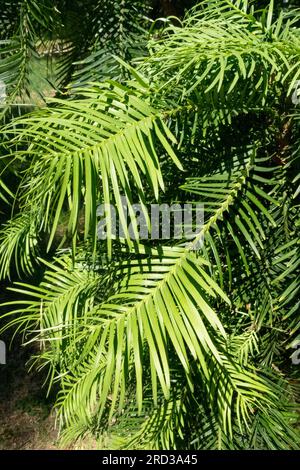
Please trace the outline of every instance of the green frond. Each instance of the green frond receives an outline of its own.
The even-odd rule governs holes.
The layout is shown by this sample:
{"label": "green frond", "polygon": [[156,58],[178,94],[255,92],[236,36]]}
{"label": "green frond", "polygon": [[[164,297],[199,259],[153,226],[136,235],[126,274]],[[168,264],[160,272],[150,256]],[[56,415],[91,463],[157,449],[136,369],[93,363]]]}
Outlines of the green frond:
{"label": "green frond", "polygon": [[172,89],[176,86],[176,93],[180,92],[181,99],[198,100],[201,95],[202,107],[214,106],[220,108],[248,107],[259,104],[263,105],[274,96],[275,89],[281,83],[286,83],[287,94],[291,93],[300,73],[299,63],[300,37],[290,26],[288,20],[283,17],[273,24],[269,15],[266,25],[264,19],[255,17],[248,2],[237,2],[224,0],[204,3],[187,17],[182,26],[170,26],[160,41],[155,40],[151,43],[152,55],[141,64],[141,69],[152,76],[153,80],[167,93],[172,93]]}
{"label": "green frond", "polygon": [[[181,188],[200,197],[204,205],[206,215],[209,221],[205,230],[204,238],[209,229],[215,225],[219,225],[222,230],[222,236],[215,232],[209,233],[205,240],[219,269],[219,275],[222,280],[223,267],[220,261],[220,255],[217,251],[216,241],[219,237],[231,239],[234,243],[246,273],[250,274],[250,268],[244,248],[245,243],[249,245],[257,258],[261,259],[260,251],[263,250],[266,237],[265,230],[266,225],[277,226],[268,208],[269,202],[279,206],[277,201],[269,194],[274,185],[278,184],[278,180],[272,180],[272,174],[275,169],[268,165],[268,159],[256,157],[256,151],[250,150],[249,155],[232,157],[229,169],[223,168],[219,169],[213,174],[197,178],[189,178]],[[258,183],[264,183],[268,189],[262,189]],[[231,269],[228,264],[227,269]]]}
{"label": "green frond", "polygon": [[59,5],[64,26],[63,32],[64,38],[62,46],[63,53],[59,59],[59,73],[62,83],[66,84],[70,81],[74,87],[83,86],[91,82],[100,81],[104,79],[126,79],[126,72],[113,56],[117,56],[129,62],[138,56],[144,56],[147,49],[147,31],[150,21],[147,17],[151,10],[151,2],[138,0],[123,0],[119,1],[109,0],[89,0],[83,4]]}
{"label": "green frond", "polygon": [[1,228],[0,235],[0,280],[11,276],[12,270],[16,270],[17,274],[20,278],[22,273],[29,275],[33,273],[36,266],[36,258],[38,255],[39,250],[35,214],[28,212],[29,213],[24,212],[11,219],[8,223]]}
{"label": "green frond", "polygon": [[[5,30],[5,34],[0,38],[0,81],[5,84],[7,92],[7,96],[4,103],[0,103],[0,120],[2,120],[8,112],[15,112],[10,107],[22,108],[24,94],[30,95],[34,90],[34,64],[37,60],[38,56],[37,47],[37,42],[41,37],[40,30],[45,29],[49,33],[52,27],[52,14],[48,14],[54,9],[49,0],[44,0],[40,3],[35,0],[23,0],[20,2],[13,1],[14,7],[14,13],[17,19],[12,30]],[[7,3],[3,10],[11,14],[10,8]],[[10,23],[11,27],[13,23]]]}
{"label": "green frond", "polygon": [[[7,97],[1,95],[2,115],[10,123],[2,126],[0,193],[1,204],[0,253],[0,279],[21,278],[9,288],[17,298],[3,304],[3,331],[11,327],[22,336],[23,344],[38,343],[39,351],[31,360],[31,367],[47,371],[48,392],[57,387],[55,408],[64,444],[92,432],[105,447],[124,449],[299,449],[299,378],[294,359],[299,345],[299,108],[300,52],[299,11],[271,1],[219,0],[197,2],[184,18],[154,22],[147,39],[149,1],[88,0],[83,2],[21,0],[17,15],[14,0],[0,14],[0,79],[6,86]],[[142,243],[135,203],[139,203],[149,231],[152,227],[148,205],[155,203],[201,204],[205,210],[203,224],[189,236],[163,241],[151,238]],[[45,47],[49,55],[53,39],[58,52],[57,82],[62,87],[61,94],[33,113],[17,118],[12,105],[23,100],[25,92],[32,93],[30,70],[38,52]],[[100,237],[99,218],[106,223],[107,241]],[[195,217],[188,226],[195,229]]]}
{"label": "green frond", "polygon": [[[124,0],[121,2],[107,0],[105,1],[97,2],[94,9],[95,15],[94,21],[98,23],[95,28],[95,34],[94,43],[91,47],[90,53],[80,61],[74,63],[75,69],[72,78],[74,88],[85,86],[91,82],[97,82],[108,79],[116,80],[121,82],[128,78],[128,69],[121,64],[116,58],[120,58],[128,64],[136,58],[144,56],[147,49],[147,41],[149,34],[145,28],[151,24],[146,15],[150,13],[150,2],[137,0],[131,1]],[[101,29],[101,35],[98,31],[99,25]]]}
{"label": "green frond", "polygon": [[13,196],[12,192],[10,190],[4,182],[4,181],[1,180],[1,177],[0,179],[0,199],[6,203],[10,203],[9,202]]}
{"label": "green frond", "polygon": [[[172,148],[175,139],[166,124],[164,111],[152,107],[143,96],[135,90],[115,83],[108,83],[81,90],[85,99],[68,101],[52,100],[53,106],[15,121],[13,126],[6,129],[12,136],[12,144],[24,145],[29,141],[28,149],[20,151],[21,156],[27,155],[30,163],[22,193],[22,206],[26,208],[33,203],[43,209],[42,224],[45,228],[52,227],[48,247],[51,246],[61,214],[67,203],[69,211],[69,231],[74,240],[77,234],[77,223],[80,209],[84,204],[85,216],[85,237],[90,235],[95,243],[97,226],[97,205],[115,203],[118,211],[128,244],[132,245],[124,215],[122,196],[126,197],[132,222],[136,226],[129,208],[134,203],[133,188],[139,202],[144,206],[146,199],[146,188],[150,186],[155,199],[164,186],[159,157],[156,149],[158,141],[178,168],[182,168]],[[111,250],[111,239],[109,235],[108,242]]]}

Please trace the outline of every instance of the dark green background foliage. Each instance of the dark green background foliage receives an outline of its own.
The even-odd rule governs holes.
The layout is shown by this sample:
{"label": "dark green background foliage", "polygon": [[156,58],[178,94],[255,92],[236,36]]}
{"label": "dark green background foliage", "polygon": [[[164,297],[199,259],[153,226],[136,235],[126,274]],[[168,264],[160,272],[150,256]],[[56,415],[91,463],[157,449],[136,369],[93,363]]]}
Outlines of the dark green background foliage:
{"label": "dark green background foliage", "polygon": [[[0,78],[7,86],[7,99],[1,104],[0,191],[1,204],[0,276],[15,297],[1,307],[5,334],[23,333],[23,341],[40,345],[32,360],[34,367],[46,370],[48,389],[57,392],[55,401],[63,443],[91,433],[112,448],[213,449],[299,449],[299,367],[293,361],[299,341],[299,135],[300,115],[297,88],[300,78],[300,44],[299,11],[294,3],[229,0],[191,2],[104,0],[50,2],[27,0],[1,3]],[[139,201],[146,214],[150,203],[200,202],[205,204],[204,226],[187,245],[185,240],[132,240],[123,213],[123,197],[129,208]],[[100,203],[114,203],[124,231],[123,239],[97,239],[97,208]],[[129,222],[138,230],[137,215],[129,210]]]}

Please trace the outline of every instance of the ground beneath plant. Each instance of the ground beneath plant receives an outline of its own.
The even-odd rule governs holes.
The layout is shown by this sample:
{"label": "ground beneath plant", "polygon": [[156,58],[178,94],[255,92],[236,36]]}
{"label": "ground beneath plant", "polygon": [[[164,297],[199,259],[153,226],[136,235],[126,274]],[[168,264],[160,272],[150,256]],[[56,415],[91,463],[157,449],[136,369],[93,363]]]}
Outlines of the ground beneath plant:
{"label": "ground beneath plant", "polygon": [[[40,373],[29,371],[30,357],[38,353],[36,345],[31,347],[22,347],[22,337],[17,337],[12,341],[13,330],[9,330],[0,334],[0,339],[5,342],[7,349],[6,365],[0,365],[0,450],[52,450],[61,449],[53,408],[55,397],[55,389],[47,398],[47,389],[43,384],[46,378],[46,372]],[[67,448],[69,449],[97,449],[97,444],[93,438],[86,439]],[[14,299],[7,292],[5,286],[0,284],[0,304],[5,301],[11,301]],[[0,330],[5,324],[4,319],[0,319]],[[2,308],[1,314],[5,313]]]}
{"label": "ground beneath plant", "polygon": [[0,338],[5,340],[8,350],[7,352],[6,365],[0,365],[0,450],[41,449],[58,449],[58,435],[55,425],[55,417],[52,410],[53,398],[46,398],[46,390],[42,386],[43,377],[32,372],[28,373],[26,364],[32,352],[30,349],[27,350],[20,345],[20,341],[17,338],[10,349],[9,346],[10,334],[6,334],[4,339],[3,334]]}
{"label": "ground beneath plant", "polygon": [[[0,450],[61,450],[62,448],[59,443],[58,432],[55,421],[55,414],[53,410],[54,396],[46,397],[46,389],[43,385],[44,378],[43,375],[32,372],[28,372],[28,359],[33,351],[22,347],[17,339],[12,348],[8,352],[6,366],[0,365]],[[92,450],[98,448],[96,441],[90,437],[67,448],[71,450],[88,449]]]}

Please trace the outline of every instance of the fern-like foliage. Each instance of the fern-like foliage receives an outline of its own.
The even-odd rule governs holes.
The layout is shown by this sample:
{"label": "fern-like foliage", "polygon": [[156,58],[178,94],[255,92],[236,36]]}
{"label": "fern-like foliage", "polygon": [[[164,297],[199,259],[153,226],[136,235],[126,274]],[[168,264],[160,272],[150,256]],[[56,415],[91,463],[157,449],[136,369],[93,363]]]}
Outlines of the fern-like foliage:
{"label": "fern-like foliage", "polygon": [[[0,238],[1,277],[7,277],[15,267],[19,275],[32,273],[43,235],[49,253],[54,250],[59,225],[65,217],[66,233],[52,261],[39,259],[45,270],[42,283],[18,282],[11,288],[22,300],[9,304],[8,326],[23,332],[27,341],[39,341],[42,351],[33,361],[38,368],[47,367],[50,388],[56,383],[60,385],[56,405],[63,438],[68,441],[92,431],[98,436],[107,432],[110,446],[120,448],[215,449],[299,449],[297,426],[298,377],[290,358],[299,330],[299,200],[299,106],[292,97],[300,74],[299,11],[276,11],[273,0],[263,9],[255,10],[247,0],[201,2],[181,23],[170,26],[149,41],[149,56],[140,58],[135,69],[126,54],[117,61],[130,77],[119,82],[102,79],[107,72],[100,59],[93,70],[91,57],[76,78],[82,85],[64,99],[52,99],[46,108],[16,120],[2,130],[10,140],[4,149],[25,167],[16,200],[20,213],[2,228]],[[155,201],[204,203],[205,213],[202,228],[190,239],[162,241],[131,239],[123,209],[124,195],[135,232],[139,230],[133,202],[139,202],[150,225],[147,203]],[[97,205],[103,203],[116,205],[124,235],[118,242],[109,235],[107,244],[97,240]],[[133,11],[126,2],[103,2],[101,8],[113,3],[116,10],[124,5],[124,16]],[[84,49],[98,28],[96,14]],[[113,38],[108,21],[102,38]],[[106,47],[100,46],[99,57],[108,55]],[[86,85],[91,75],[101,81]],[[101,4],[93,2],[89,15]],[[67,55],[64,74],[70,72]],[[84,231],[78,226],[83,213]],[[111,215],[107,209],[108,233]],[[69,52],[75,54],[74,43]],[[134,31],[129,17],[127,24]]]}
{"label": "fern-like foliage", "polygon": [[147,31],[150,21],[148,17],[151,11],[151,1],[129,0],[88,0],[84,2],[59,2],[58,7],[61,13],[61,47],[64,52],[60,58],[59,74],[64,85],[71,81],[75,87],[84,85],[91,81],[99,81],[106,78],[122,79],[126,75],[126,71],[115,58],[115,56],[129,62],[134,58],[144,54],[146,49]]}
{"label": "fern-like foliage", "polygon": [[80,61],[75,63],[76,67],[72,79],[75,87],[84,85],[92,81],[98,81],[109,78],[121,81],[128,76],[128,70],[116,58],[120,58],[127,63],[131,63],[133,59],[143,56],[147,50],[148,29],[150,25],[150,19],[147,18],[151,11],[150,2],[137,0],[132,1],[124,0],[117,2],[113,0],[94,1],[92,17],[94,18],[91,24],[89,15],[88,27],[92,30],[94,35],[93,42],[89,48],[89,54]]}
{"label": "fern-like foliage", "polygon": [[[21,198],[23,210],[29,210],[35,202],[39,209],[36,214],[40,221],[40,227],[47,231],[51,227],[48,247],[51,246],[67,196],[70,212],[68,228],[76,244],[79,212],[83,203],[85,208],[85,236],[91,235],[95,243],[97,234],[97,203],[103,202],[109,207],[110,202],[115,202],[123,224],[125,236],[130,246],[132,244],[123,212],[123,195],[131,208],[133,201],[133,187],[142,205],[145,205],[145,183],[150,186],[156,199],[163,183],[159,159],[155,146],[155,140],[158,140],[175,164],[182,168],[170,144],[177,141],[165,124],[165,111],[154,108],[143,99],[143,92],[116,84],[105,84],[82,90],[83,99],[68,101],[52,100],[54,107],[44,109],[37,114],[16,121],[4,131],[14,134],[12,144],[24,145],[29,139],[30,146],[22,154],[26,154],[31,161],[21,186],[22,194]],[[2,256],[4,261],[8,253],[5,249]],[[111,238],[107,239],[111,251]]]}
{"label": "fern-like foliage", "polygon": [[0,113],[0,119],[3,119],[6,113],[11,110],[11,105],[22,107],[22,98],[24,94],[30,95],[34,90],[34,76],[35,72],[34,65],[38,57],[37,42],[41,37],[41,31],[45,30],[50,32],[53,27],[53,22],[51,2],[47,0],[40,2],[33,0],[25,0],[21,1],[4,2],[3,10],[0,21],[4,23],[0,34],[0,80],[5,84],[7,92],[7,99],[1,104]]}

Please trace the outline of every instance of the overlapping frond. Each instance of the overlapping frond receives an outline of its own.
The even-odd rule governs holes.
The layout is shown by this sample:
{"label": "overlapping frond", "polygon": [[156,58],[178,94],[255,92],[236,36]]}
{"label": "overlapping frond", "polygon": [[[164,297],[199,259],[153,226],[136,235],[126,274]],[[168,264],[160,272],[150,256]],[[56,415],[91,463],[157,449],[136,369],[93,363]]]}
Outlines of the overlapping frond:
{"label": "overlapping frond", "polygon": [[[115,273],[116,279],[113,294],[90,310],[87,324],[89,340],[86,344],[87,329],[76,331],[76,342],[66,339],[72,353],[82,344],[83,352],[78,361],[80,365],[62,376],[63,388],[58,404],[64,419],[70,424],[77,415],[88,421],[92,419],[96,407],[98,416],[102,416],[109,396],[111,401],[110,416],[114,413],[117,404],[121,410],[124,405],[126,385],[133,374],[136,385],[136,398],[140,412],[143,405],[143,362],[145,344],[149,351],[153,399],[157,401],[158,385],[167,400],[171,387],[172,376],[168,361],[169,349],[171,345],[188,376],[190,372],[189,357],[198,363],[202,375],[208,383],[212,402],[217,401],[222,420],[221,425],[224,432],[232,433],[230,416],[235,403],[245,422],[253,404],[251,396],[255,388],[259,394],[268,390],[251,371],[247,372],[224,356],[223,349],[209,332],[214,330],[221,337],[226,338],[224,327],[220,321],[209,298],[215,299],[220,296],[223,301],[229,302],[226,296],[207,272],[202,259],[192,250],[198,240],[210,232],[228,212],[230,205],[236,203],[251,181],[252,172],[255,167],[255,161],[251,155],[244,161],[236,161],[235,170],[218,178],[211,176],[209,182],[219,185],[208,192],[207,179],[196,181],[198,191],[204,190],[210,201],[207,206],[209,215],[196,239],[183,248],[164,248],[160,251],[139,248],[139,254],[144,253],[145,257],[132,258],[118,266]],[[242,372],[245,385],[239,390],[238,379]],[[260,208],[261,204],[253,195],[251,203]],[[76,398],[80,392],[83,406],[79,408]],[[266,193],[260,192],[266,200],[271,199]],[[53,329],[55,344],[59,341]],[[270,214],[264,209],[267,220]],[[245,241],[252,245],[247,236]],[[236,395],[241,397],[236,402]],[[96,391],[92,394],[91,387]]]}
{"label": "overlapping frond", "polygon": [[[239,417],[236,413],[235,404],[231,402],[231,416],[232,434],[228,433],[211,408],[206,402],[205,390],[201,388],[199,381],[193,390],[186,386],[185,379],[178,374],[169,400],[161,400],[158,407],[149,413],[147,407],[143,417],[136,416],[136,410],[129,408],[124,414],[120,415],[111,429],[110,440],[110,448],[120,449],[183,449],[187,448],[201,450],[221,450],[262,449],[266,448],[279,449],[297,449],[299,440],[297,434],[290,428],[290,423],[296,421],[296,408],[291,406],[289,400],[291,389],[288,383],[271,375],[273,382],[268,381],[270,377],[264,377],[264,385],[277,394],[268,404],[264,399],[262,404],[258,390],[251,397],[251,404],[246,423],[239,421]],[[238,379],[240,383],[242,375],[247,382],[247,376],[244,369]],[[201,400],[196,399],[201,395]]]}
{"label": "overlapping frond", "polygon": [[141,0],[116,2],[112,0],[107,0],[103,2],[96,1],[94,8],[95,35],[94,40],[90,53],[80,61],[75,63],[75,70],[72,77],[73,87],[84,86],[90,82],[100,81],[108,78],[121,81],[128,77],[128,72],[116,58],[118,57],[130,64],[133,59],[142,57],[147,50],[148,31],[146,29],[150,23],[146,16],[150,11],[150,3]]}
{"label": "overlapping frond", "polygon": [[[229,0],[202,2],[182,21],[153,36],[149,44],[150,56],[137,61],[137,69],[126,63],[136,52],[130,50],[141,16],[132,17],[139,2],[91,0],[85,4],[82,30],[75,41],[65,32],[61,74],[63,83],[74,72],[74,56],[83,68],[73,75],[75,86],[61,99],[50,100],[46,108],[15,121],[2,132],[12,140],[4,146],[19,159],[23,178],[14,203],[20,213],[3,226],[0,236],[0,278],[16,270],[18,275],[33,273],[42,237],[50,256],[62,220],[66,232],[60,244],[66,252],[46,263],[43,279],[39,285],[16,283],[12,289],[21,299],[10,304],[5,318],[29,341],[39,341],[42,352],[34,359],[37,367],[49,367],[49,386],[59,383],[56,406],[65,440],[74,439],[91,430],[99,435],[108,429],[114,446],[125,448],[268,449],[298,449],[300,440],[294,430],[296,419],[296,374],[289,363],[291,341],[298,341],[299,319],[299,214],[299,128],[295,111],[298,95],[295,91],[300,75],[300,44],[298,11],[278,12],[273,1],[257,12],[247,0]],[[134,203],[139,202],[150,229],[147,202],[171,200],[204,204],[204,223],[190,240],[153,241],[140,242]],[[104,202],[108,243],[98,242],[98,205]],[[112,227],[112,208],[114,203],[124,235],[117,242]],[[101,81],[107,72],[111,77],[126,69],[120,84],[112,80]],[[119,22],[105,16],[112,5]],[[8,54],[12,59],[12,81],[17,52]],[[85,18],[91,18],[90,32],[86,33]],[[133,241],[127,222],[131,223],[136,237]],[[106,59],[113,54],[120,56],[114,63]],[[0,197],[8,190],[0,183]],[[93,76],[100,82],[87,84]]]}
{"label": "overlapping frond", "polygon": [[27,275],[33,273],[36,266],[36,259],[39,250],[38,245],[38,237],[35,214],[25,212],[14,217],[2,227],[0,234],[0,278],[2,279],[10,276],[15,270],[19,278],[23,273]]}
{"label": "overlapping frond", "polygon": [[[89,0],[82,4],[74,2],[72,6],[64,3],[60,7],[62,14],[62,20],[64,24],[63,33],[63,53],[59,59],[59,73],[62,83],[67,84],[70,80],[73,86],[82,86],[92,81],[100,81],[104,79],[122,79],[127,75],[125,69],[116,61],[114,56],[117,56],[129,62],[136,56],[143,56],[146,50],[147,32],[149,20],[147,16],[151,9],[151,2],[138,0],[129,1],[125,0],[118,1],[112,0]],[[67,18],[64,12],[67,9]]]}
{"label": "overlapping frond", "polygon": [[181,92],[181,97],[196,100],[201,96],[202,107],[214,105],[223,108],[243,107],[248,108],[259,103],[266,104],[267,97],[276,99],[276,88],[280,83],[286,86],[287,94],[291,93],[300,73],[299,60],[299,50],[300,40],[298,31],[290,26],[298,19],[285,19],[283,12],[277,21],[273,21],[271,4],[266,14],[259,17],[255,16],[248,2],[220,1],[207,2],[187,17],[182,26],[171,26],[160,41],[155,40],[152,44],[153,54],[141,64],[141,68],[151,74],[154,80],[171,93],[174,86]]}
{"label": "overlapping frond", "polygon": [[1,120],[10,109],[11,105],[19,107],[22,106],[22,98],[25,94],[30,95],[34,90],[34,74],[37,73],[34,65],[38,57],[36,45],[41,36],[41,29],[48,32],[52,29],[53,17],[53,7],[48,0],[43,0],[41,3],[34,0],[13,1],[11,5],[5,2],[4,9],[4,17],[0,16],[6,25],[5,12],[10,16],[13,12],[16,23],[9,21],[10,28],[3,31],[0,37],[0,81],[4,83],[6,88],[7,96],[3,103],[0,103],[0,118]]}
{"label": "overlapping frond", "polygon": [[[106,84],[83,90],[84,100],[63,101],[53,100],[53,106],[18,121],[11,130],[14,135],[13,143],[30,143],[26,153],[31,160],[22,197],[23,207],[28,207],[34,203],[44,210],[42,224],[46,227],[52,226],[48,247],[51,245],[64,205],[68,200],[69,208],[69,229],[72,236],[76,237],[77,226],[79,211],[84,203],[85,211],[85,236],[92,235],[95,242],[97,226],[97,203],[102,202],[108,206],[114,201],[121,216],[123,212],[122,196],[124,195],[129,207],[133,204],[133,186],[141,204],[145,204],[145,187],[149,185],[156,199],[163,184],[159,158],[156,149],[156,139],[160,142],[176,165],[181,166],[169,142],[176,142],[166,125],[164,112],[152,107],[131,89],[115,84]],[[132,244],[128,234],[128,228],[123,214],[122,222],[126,239]],[[111,237],[107,240],[111,243]]]}
{"label": "overlapping frond", "polygon": [[[222,167],[213,174],[197,178],[189,178],[181,189],[198,195],[204,203],[206,215],[213,218],[214,223],[219,223],[220,229],[206,235],[205,240],[219,272],[219,278],[222,285],[223,271],[224,267],[217,247],[220,246],[223,252],[222,240],[227,239],[226,243],[230,244],[230,238],[233,242],[246,273],[250,274],[250,268],[244,250],[245,245],[250,246],[256,258],[261,259],[260,250],[264,249],[264,241],[266,237],[264,231],[267,224],[277,226],[268,208],[270,202],[276,206],[280,204],[268,193],[280,181],[272,179],[273,166],[269,166],[268,158],[258,158],[255,151],[246,158],[236,156],[231,159],[230,168]],[[232,278],[230,258],[226,257],[227,275]],[[264,183],[267,188],[262,189],[260,182]],[[231,247],[231,254],[235,252]]]}

